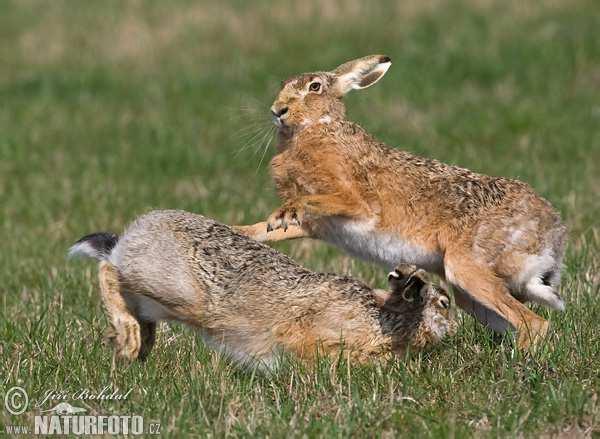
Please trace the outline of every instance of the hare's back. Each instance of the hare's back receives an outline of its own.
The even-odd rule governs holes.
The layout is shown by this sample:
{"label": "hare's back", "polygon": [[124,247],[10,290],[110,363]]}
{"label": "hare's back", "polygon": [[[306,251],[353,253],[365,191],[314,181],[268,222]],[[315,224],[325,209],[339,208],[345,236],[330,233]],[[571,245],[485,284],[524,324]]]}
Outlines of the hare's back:
{"label": "hare's back", "polygon": [[129,226],[113,251],[111,259],[118,268],[124,280],[141,288],[173,292],[188,298],[197,297],[199,288],[214,293],[236,289],[241,294],[240,288],[250,283],[273,284],[289,282],[306,271],[283,254],[237,233],[227,226],[204,216],[182,211],[166,210],[150,212],[138,218]]}

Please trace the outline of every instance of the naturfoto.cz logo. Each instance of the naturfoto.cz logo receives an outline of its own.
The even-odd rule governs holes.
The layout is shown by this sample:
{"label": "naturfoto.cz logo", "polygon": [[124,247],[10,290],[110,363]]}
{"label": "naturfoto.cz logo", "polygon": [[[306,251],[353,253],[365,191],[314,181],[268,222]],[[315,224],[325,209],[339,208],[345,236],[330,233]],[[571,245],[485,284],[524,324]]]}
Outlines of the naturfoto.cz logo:
{"label": "naturfoto.cz logo", "polygon": [[[64,401],[68,394],[64,392],[46,391],[41,401],[36,404],[37,408],[49,401],[62,400],[51,408],[44,410],[39,409],[39,413],[34,416],[33,430],[26,425],[7,425],[5,433],[17,435],[21,434],[48,435],[125,435],[160,434],[160,422],[150,422],[145,429],[143,417],[138,415],[90,415],[86,407],[78,407]],[[5,408],[11,415],[22,415],[29,407],[29,396],[22,387],[14,386],[7,391],[4,398]],[[120,400],[127,399],[132,390],[123,394],[115,390],[109,393],[109,387],[105,387],[99,392],[92,392],[86,389],[71,394],[72,398],[78,400]]]}

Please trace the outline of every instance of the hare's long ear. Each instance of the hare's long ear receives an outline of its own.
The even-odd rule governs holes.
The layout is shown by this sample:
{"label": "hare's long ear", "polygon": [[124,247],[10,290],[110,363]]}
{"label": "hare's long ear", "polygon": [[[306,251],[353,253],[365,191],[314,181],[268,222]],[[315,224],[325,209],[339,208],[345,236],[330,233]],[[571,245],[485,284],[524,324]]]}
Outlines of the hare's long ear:
{"label": "hare's long ear", "polygon": [[353,89],[363,89],[369,87],[379,81],[387,71],[391,65],[391,58],[384,55],[371,55],[348,62],[341,65],[332,72],[335,78],[333,88],[339,97],[344,95]]}

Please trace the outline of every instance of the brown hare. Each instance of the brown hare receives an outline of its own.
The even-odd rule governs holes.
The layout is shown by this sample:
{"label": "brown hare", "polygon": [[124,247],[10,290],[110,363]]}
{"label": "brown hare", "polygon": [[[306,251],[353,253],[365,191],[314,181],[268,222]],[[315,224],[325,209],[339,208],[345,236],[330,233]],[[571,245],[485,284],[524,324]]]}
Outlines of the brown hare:
{"label": "brown hare", "polygon": [[549,324],[521,303],[530,300],[562,311],[564,304],[558,293],[566,230],[559,215],[547,201],[539,196],[525,183],[505,178],[491,177],[391,148],[373,138],[358,125],[346,119],[342,97],[351,90],[369,87],[381,79],[392,63],[388,56],[373,55],[345,63],[333,71],[301,74],[285,81],[271,109],[279,132],[278,152],[271,162],[271,171],[282,205],[265,223],[237,227],[238,231],[261,241],[288,239],[309,236],[327,241],[354,255],[390,268],[400,263],[409,263],[442,276],[455,287],[457,304],[499,333],[511,328],[517,329],[519,345],[525,347],[545,334]]}
{"label": "brown hare", "polygon": [[129,360],[146,357],[154,344],[156,321],[177,320],[199,329],[207,343],[238,361],[269,368],[275,365],[278,351],[288,351],[308,360],[318,354],[337,355],[343,347],[353,359],[361,362],[401,353],[411,346],[417,348],[436,343],[456,328],[450,312],[450,300],[442,289],[426,282],[416,268],[390,273],[391,292],[375,290],[349,277],[312,272],[298,265],[284,254],[235,232],[229,227],[202,216],[181,211],[155,211],[139,217],[121,236],[101,232],[85,236],[71,248],[70,255],[83,255],[100,260],[99,280],[103,304],[112,327],[111,336],[117,355]]}

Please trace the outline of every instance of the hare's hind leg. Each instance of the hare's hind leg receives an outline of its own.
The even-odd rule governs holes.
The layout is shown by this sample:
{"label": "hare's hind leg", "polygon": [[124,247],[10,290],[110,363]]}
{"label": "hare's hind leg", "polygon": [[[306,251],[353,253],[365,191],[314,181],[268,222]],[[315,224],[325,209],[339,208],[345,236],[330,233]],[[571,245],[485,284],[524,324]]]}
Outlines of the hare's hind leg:
{"label": "hare's hind leg", "polygon": [[445,259],[445,270],[447,280],[461,290],[456,295],[457,304],[463,309],[471,314],[484,324],[497,332],[504,332],[512,326],[518,333],[518,344],[520,348],[527,348],[545,336],[548,328],[548,322],[534,313],[511,295],[504,281],[495,274],[490,268],[475,261],[467,254],[461,253],[447,253]]}
{"label": "hare's hind leg", "polygon": [[128,360],[143,359],[150,351],[154,343],[156,324],[152,322],[140,322],[131,310],[122,294],[118,271],[110,262],[102,261],[99,268],[99,276],[101,295],[103,305],[111,324],[111,329],[107,335],[114,345],[117,355]]}

